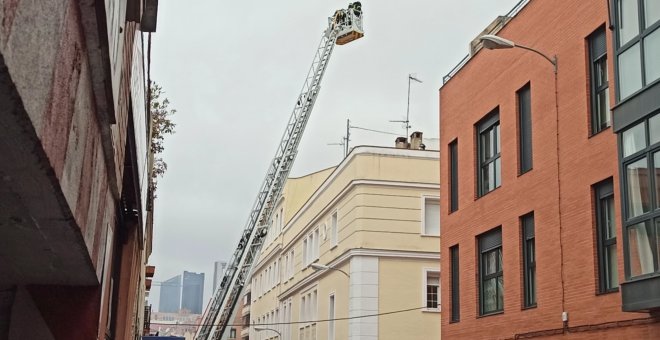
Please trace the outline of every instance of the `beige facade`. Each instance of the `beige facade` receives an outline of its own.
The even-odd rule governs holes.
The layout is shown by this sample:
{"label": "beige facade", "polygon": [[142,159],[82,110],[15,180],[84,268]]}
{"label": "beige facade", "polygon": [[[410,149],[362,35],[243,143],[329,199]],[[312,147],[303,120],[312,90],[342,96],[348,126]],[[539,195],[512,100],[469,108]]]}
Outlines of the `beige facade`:
{"label": "beige facade", "polygon": [[[270,231],[252,275],[250,312],[251,320],[250,339],[289,339],[294,340],[321,339],[392,339],[435,339],[440,337],[438,292],[439,280],[439,162],[438,152],[376,147],[356,147],[339,166],[298,178],[289,179],[275,213]],[[317,270],[312,266],[326,265],[333,269]],[[254,328],[275,329],[258,331]]]}

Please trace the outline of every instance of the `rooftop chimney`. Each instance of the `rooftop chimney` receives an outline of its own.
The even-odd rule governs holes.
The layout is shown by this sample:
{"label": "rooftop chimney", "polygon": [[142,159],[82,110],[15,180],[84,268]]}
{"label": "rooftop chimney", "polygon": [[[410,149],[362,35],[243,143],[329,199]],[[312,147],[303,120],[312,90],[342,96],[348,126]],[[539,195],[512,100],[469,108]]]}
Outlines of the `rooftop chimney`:
{"label": "rooftop chimney", "polygon": [[409,145],[406,137],[397,137],[395,141],[395,147],[398,149],[408,149],[409,147]]}
{"label": "rooftop chimney", "polygon": [[410,149],[417,150],[421,149],[422,141],[422,132],[416,131],[412,133],[410,137],[411,138],[411,142]]}

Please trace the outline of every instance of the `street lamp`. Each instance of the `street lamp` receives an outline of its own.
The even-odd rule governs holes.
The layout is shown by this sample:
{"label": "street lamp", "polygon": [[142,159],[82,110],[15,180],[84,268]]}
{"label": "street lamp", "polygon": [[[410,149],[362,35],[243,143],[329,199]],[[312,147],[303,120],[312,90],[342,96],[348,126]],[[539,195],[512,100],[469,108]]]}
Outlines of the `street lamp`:
{"label": "street lamp", "polygon": [[344,271],[340,269],[329,266],[316,263],[312,263],[311,266],[314,270],[324,271],[327,270],[335,270],[340,272],[347,276],[350,280],[350,275]]}
{"label": "street lamp", "polygon": [[[508,49],[518,47],[535,53],[543,57],[553,65],[554,71],[554,95],[555,99],[556,139],[557,181],[557,185],[558,201],[561,202],[562,195],[560,179],[559,142],[560,138],[559,119],[558,90],[558,73],[557,56],[555,55],[551,58],[545,54],[535,49],[525,46],[517,44],[509,40],[491,34],[479,37],[479,39],[483,44],[484,47],[491,50],[496,49]],[[560,211],[558,211],[560,254],[561,264],[564,260],[564,257],[562,243],[562,216]],[[563,267],[561,267],[561,278],[562,296],[563,298],[565,290],[564,285],[564,274]],[[562,310],[564,309],[564,303],[562,298]]]}
{"label": "street lamp", "polygon": [[272,331],[276,333],[277,333],[279,339],[282,339],[282,334],[278,331],[272,328],[262,327],[254,327],[254,330],[258,332],[265,331]]}
{"label": "street lamp", "polygon": [[554,72],[557,73],[557,59],[556,55],[551,58],[545,54],[535,49],[525,46],[517,44],[509,40],[499,37],[496,35],[492,35],[484,35],[478,38],[483,44],[484,47],[491,50],[496,49],[504,49],[515,48],[515,47],[527,50],[536,53],[544,58],[552,64],[554,68]]}

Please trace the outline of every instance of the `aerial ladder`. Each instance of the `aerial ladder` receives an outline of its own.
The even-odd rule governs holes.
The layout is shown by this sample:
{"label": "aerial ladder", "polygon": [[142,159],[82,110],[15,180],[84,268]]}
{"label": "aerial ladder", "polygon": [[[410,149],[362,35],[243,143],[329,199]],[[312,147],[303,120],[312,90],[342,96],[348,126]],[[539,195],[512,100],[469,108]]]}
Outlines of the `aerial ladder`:
{"label": "aerial ladder", "polygon": [[362,24],[363,15],[360,2],[354,2],[346,9],[337,10],[328,20],[328,25],[323,33],[312,63],[285,130],[256,199],[237,247],[230,260],[221,282],[204,314],[202,321],[195,334],[195,340],[220,340],[228,325],[234,308],[240,299],[242,290],[248,282],[253,264],[257,261],[264,239],[270,227],[272,214],[276,203],[281,196],[282,190],[296,156],[299,144],[320,90],[320,85],[335,45],[343,45],[360,38],[364,35]]}

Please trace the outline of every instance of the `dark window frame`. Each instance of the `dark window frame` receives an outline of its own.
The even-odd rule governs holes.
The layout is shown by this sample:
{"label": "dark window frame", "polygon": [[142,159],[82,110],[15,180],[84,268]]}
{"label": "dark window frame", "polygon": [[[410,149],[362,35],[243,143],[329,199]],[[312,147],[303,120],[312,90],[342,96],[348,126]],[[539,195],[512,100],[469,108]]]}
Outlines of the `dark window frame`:
{"label": "dark window frame", "polygon": [[449,213],[457,211],[459,207],[458,198],[458,189],[459,185],[458,180],[458,139],[454,139],[448,146],[449,152],[449,162],[450,166],[449,169],[450,175],[449,177],[450,181],[449,185],[450,191],[450,196]]}
{"label": "dark window frame", "polygon": [[[646,228],[651,231],[651,238],[655,238],[655,226],[656,222],[660,221],[660,210],[656,202],[660,202],[660,197],[656,197],[655,191],[656,185],[655,176],[648,176],[649,198],[650,211],[641,214],[630,218],[630,207],[628,203],[628,182],[626,170],[627,166],[642,159],[646,159],[647,163],[647,169],[652,170],[653,158],[653,154],[660,151],[660,142],[650,145],[649,120],[660,115],[660,112],[647,116],[643,119],[631,125],[626,129],[617,134],[619,149],[620,181],[621,189],[622,225],[624,268],[625,280],[628,281],[660,276],[660,264],[658,260],[658,249],[654,247],[655,243],[651,241],[651,247],[654,254],[654,271],[650,273],[633,276],[631,274],[629,250],[630,252],[628,233],[629,228],[633,227],[642,223],[646,223]],[[645,141],[646,146],[642,149],[634,153],[624,157],[623,149],[624,145],[623,136],[625,132],[636,127],[640,123],[644,125]]]}
{"label": "dark window frame", "polygon": [[[616,104],[629,100],[653,85],[660,82],[660,78],[652,81],[649,84],[646,79],[646,64],[644,54],[644,39],[656,30],[660,28],[660,19],[649,27],[645,27],[645,15],[643,3],[644,0],[637,0],[638,18],[638,25],[639,33],[623,45],[620,44],[620,38],[618,32],[618,28],[620,24],[620,19],[619,4],[621,0],[609,0],[611,9],[613,11],[614,27],[614,50],[615,58],[614,62],[615,76],[615,92]],[[642,86],[624,98],[620,97],[619,74],[619,57],[629,49],[637,44],[639,42],[640,50],[640,69]]]}
{"label": "dark window frame", "polygon": [[520,217],[522,249],[523,270],[522,274],[523,280],[523,309],[533,308],[537,306],[536,261],[535,230],[534,212],[531,212]]}
{"label": "dark window frame", "polygon": [[[590,34],[587,39],[589,56],[590,107],[591,135],[595,135],[607,129],[612,126],[612,118],[609,100],[609,77],[607,63],[607,42],[605,26],[603,25]],[[600,93],[605,93],[607,100],[606,114],[608,118],[606,122],[601,120],[600,106],[598,105],[598,101]],[[599,74],[604,74],[605,77],[599,87],[597,78]],[[605,72],[601,73],[598,66],[604,65]],[[599,45],[602,45],[602,51],[599,51]],[[602,42],[596,40],[602,38]]]}
{"label": "dark window frame", "polygon": [[531,98],[531,83],[529,82],[516,91],[518,118],[518,155],[519,165],[518,167],[519,175],[525,174],[533,169],[533,142],[532,121]]}
{"label": "dark window frame", "polygon": [[450,323],[457,322],[461,321],[460,320],[460,263],[459,244],[450,247],[450,252],[451,294],[451,308]]}
{"label": "dark window frame", "polygon": [[[598,294],[604,294],[619,291],[619,285],[617,281],[615,287],[609,280],[609,273],[612,267],[608,266],[609,262],[605,249],[613,245],[616,252],[616,232],[613,237],[607,239],[607,213],[610,208],[606,201],[612,200],[612,210],[614,206],[614,195],[612,178],[610,178],[594,185],[593,189],[595,201],[596,232],[597,238],[598,270]],[[617,273],[618,278],[618,263],[614,263],[614,269]],[[610,223],[616,223],[614,217]],[[614,229],[616,231],[616,225]]]}
{"label": "dark window frame", "polygon": [[[502,228],[498,227],[478,236],[478,242],[479,284],[479,316],[485,316],[502,313],[504,309],[503,256],[502,239]],[[484,286],[486,281],[494,280],[496,297],[495,302],[495,309],[491,310],[485,310]],[[490,253],[495,253],[496,265],[496,271],[490,274],[486,274],[486,259]],[[497,284],[499,278],[502,278],[502,304],[498,307],[499,297]]]}
{"label": "dark window frame", "polygon": [[[480,121],[476,124],[477,164],[477,196],[481,197],[495,190],[501,186],[501,146],[500,133],[497,131],[501,131],[500,126],[499,106],[489,113]],[[484,184],[483,169],[488,167],[491,163],[495,163],[500,159],[500,165],[499,172],[500,182],[498,186],[496,183],[490,191]],[[481,137],[493,131],[494,137],[498,148],[496,153],[491,158],[486,158],[484,148]],[[497,176],[497,168],[495,168],[495,179]]]}

